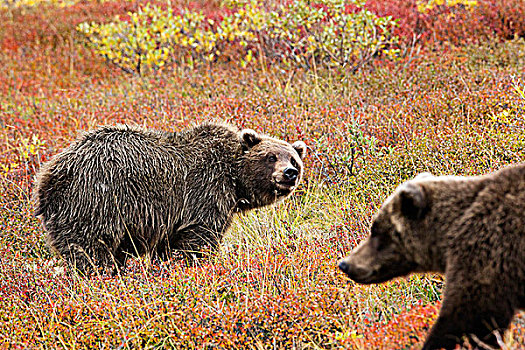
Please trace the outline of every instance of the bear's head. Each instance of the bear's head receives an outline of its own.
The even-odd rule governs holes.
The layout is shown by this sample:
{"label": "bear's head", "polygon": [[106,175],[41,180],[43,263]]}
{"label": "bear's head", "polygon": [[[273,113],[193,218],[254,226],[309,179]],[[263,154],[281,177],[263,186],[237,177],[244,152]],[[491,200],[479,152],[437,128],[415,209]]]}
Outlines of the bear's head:
{"label": "bear's head", "polygon": [[419,175],[414,179],[401,184],[383,204],[373,219],[369,237],[351,252],[349,256],[341,260],[338,265],[340,269],[356,282],[365,284],[372,283],[379,283],[414,272],[444,272],[445,267],[446,233],[451,223],[459,215],[462,199],[469,196],[461,194],[466,192],[461,187],[462,182],[450,177],[435,177],[426,172]]}
{"label": "bear's head", "polygon": [[241,131],[240,137],[243,151],[241,177],[244,183],[245,192],[244,197],[249,202],[242,206],[247,209],[269,205],[285,198],[291,194],[298,184],[302,176],[303,170],[303,164],[302,160],[306,153],[306,146],[304,142],[298,141],[292,144],[274,138],[259,134],[250,129],[245,129]]}

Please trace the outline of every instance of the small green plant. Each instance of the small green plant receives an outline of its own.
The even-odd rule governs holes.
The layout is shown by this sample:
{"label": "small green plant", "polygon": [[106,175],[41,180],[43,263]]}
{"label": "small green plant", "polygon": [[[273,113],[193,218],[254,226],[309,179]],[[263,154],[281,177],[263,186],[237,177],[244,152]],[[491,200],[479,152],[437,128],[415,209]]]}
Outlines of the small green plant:
{"label": "small green plant", "polygon": [[345,166],[348,172],[348,175],[356,175],[358,171],[359,163],[364,163],[363,159],[357,159],[366,157],[367,154],[373,154],[375,151],[377,141],[373,136],[369,136],[364,133],[360,125],[355,120],[351,124],[345,123],[341,133],[344,140],[345,147],[343,152],[337,153],[335,155],[337,162]]}
{"label": "small green plant", "polygon": [[[317,140],[316,147],[318,160],[329,163],[327,168],[326,166],[325,175],[329,182],[338,182],[357,176],[362,168],[370,157],[377,157],[383,154],[377,150],[377,141],[375,137],[368,135],[362,130],[362,126],[355,120],[350,122],[342,122],[342,124],[333,135],[326,135],[322,136]],[[334,144],[330,145],[326,140],[334,138],[339,140],[336,147]]]}

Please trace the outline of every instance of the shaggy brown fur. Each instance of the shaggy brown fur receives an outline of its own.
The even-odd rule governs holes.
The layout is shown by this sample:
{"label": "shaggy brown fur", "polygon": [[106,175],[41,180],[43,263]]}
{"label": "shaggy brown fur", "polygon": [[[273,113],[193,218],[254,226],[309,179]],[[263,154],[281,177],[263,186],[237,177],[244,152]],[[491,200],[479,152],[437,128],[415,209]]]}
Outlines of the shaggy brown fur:
{"label": "shaggy brown fur", "polygon": [[452,349],[462,342],[462,335],[468,335],[471,344],[481,344],[476,338],[491,346],[498,347],[493,331],[505,331],[517,309],[525,308],[525,164],[518,164],[488,175],[476,177],[435,177],[425,173],[403,184],[385,201],[373,220],[370,237],[339,263],[339,267],[353,280],[360,283],[378,283],[413,272],[444,272],[446,279],[446,287],[440,314],[425,343],[424,349]]}
{"label": "shaggy brown fur", "polygon": [[234,213],[269,205],[289,196],[302,176],[302,159],[307,149],[302,141],[292,144],[262,135],[247,128],[241,132],[229,125],[209,123],[178,133],[169,133],[122,125],[102,127],[87,133],[43,166],[38,175],[34,195],[37,208],[35,214],[41,216],[47,233],[48,245],[81,271],[90,272],[93,267],[107,268],[116,262],[117,267],[123,268],[128,256],[157,253],[164,257],[171,249],[181,250],[187,257],[197,254],[202,247],[215,248],[230,225]]}

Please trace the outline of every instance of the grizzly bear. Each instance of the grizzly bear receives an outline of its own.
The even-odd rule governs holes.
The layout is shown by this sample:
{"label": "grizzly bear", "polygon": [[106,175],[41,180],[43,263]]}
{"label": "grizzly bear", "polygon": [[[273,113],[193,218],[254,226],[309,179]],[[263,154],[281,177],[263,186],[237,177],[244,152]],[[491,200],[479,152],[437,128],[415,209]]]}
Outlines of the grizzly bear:
{"label": "grizzly bear", "polygon": [[395,191],[383,204],[373,219],[370,236],[339,263],[339,268],[356,282],[364,284],[379,283],[414,272],[436,272],[445,274],[445,292],[440,313],[425,342],[423,349],[452,349],[463,342],[462,336],[468,337],[471,345],[482,347],[487,346],[498,347],[495,331],[504,332],[516,311],[525,308],[525,163],[507,167],[488,175],[472,177],[446,176],[435,177],[426,173],[402,184]]}
{"label": "grizzly bear", "polygon": [[231,223],[233,214],[273,204],[289,196],[301,180],[306,146],[301,140],[292,144],[246,129],[241,131],[227,124],[210,122],[181,132],[166,132],[125,125],[104,126],[84,134],[75,142],[44,165],[37,176],[34,197],[36,205],[35,215],[41,217],[46,231],[48,245],[74,267],[85,273],[93,272],[93,268],[107,271],[108,267],[119,270],[124,269],[127,257],[144,255],[165,257],[173,250],[181,251],[186,258],[192,259],[203,254],[199,251],[205,247],[215,249]]}

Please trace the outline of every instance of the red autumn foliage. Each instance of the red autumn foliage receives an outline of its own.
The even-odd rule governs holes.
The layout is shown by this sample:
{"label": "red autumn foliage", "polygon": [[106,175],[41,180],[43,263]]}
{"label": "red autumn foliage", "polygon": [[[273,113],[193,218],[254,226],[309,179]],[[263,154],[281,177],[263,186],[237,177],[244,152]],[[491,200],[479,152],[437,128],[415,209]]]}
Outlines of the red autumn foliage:
{"label": "red autumn foliage", "polygon": [[[426,333],[437,317],[443,286],[442,276],[416,275],[376,286],[359,286],[348,281],[336,268],[336,262],[366,237],[371,216],[396,184],[425,169],[440,174],[481,174],[512,162],[525,161],[523,138],[525,101],[519,94],[525,80],[524,40],[503,41],[524,34],[524,3],[519,0],[482,0],[472,12],[442,9],[438,17],[419,14],[413,1],[369,1],[366,6],[380,14],[390,14],[399,20],[399,36],[410,46],[414,35],[419,38],[412,53],[395,62],[379,62],[340,81],[329,72],[284,72],[270,65],[258,65],[246,70],[225,61],[215,68],[212,82],[208,70],[172,69],[147,77],[130,77],[109,66],[84,46],[74,27],[82,21],[105,21],[137,8],[141,2],[81,2],[65,9],[48,6],[0,12],[0,63],[4,71],[0,76],[0,261],[0,347],[5,348],[151,348],[155,347],[190,348],[388,348],[421,346]],[[292,141],[302,139],[309,145],[305,180],[292,199],[274,208],[240,217],[219,251],[197,266],[187,266],[175,258],[167,263],[134,260],[124,277],[96,276],[87,280],[62,271],[59,260],[46,249],[43,227],[32,215],[31,189],[35,173],[43,162],[74,140],[77,131],[108,123],[133,123],[175,131],[209,118],[225,119],[238,126],[251,128]],[[525,331],[522,314],[516,318],[505,340],[510,348],[523,348]],[[201,1],[190,4],[219,19],[224,10],[215,2]],[[183,1],[171,4],[179,9]]]}

